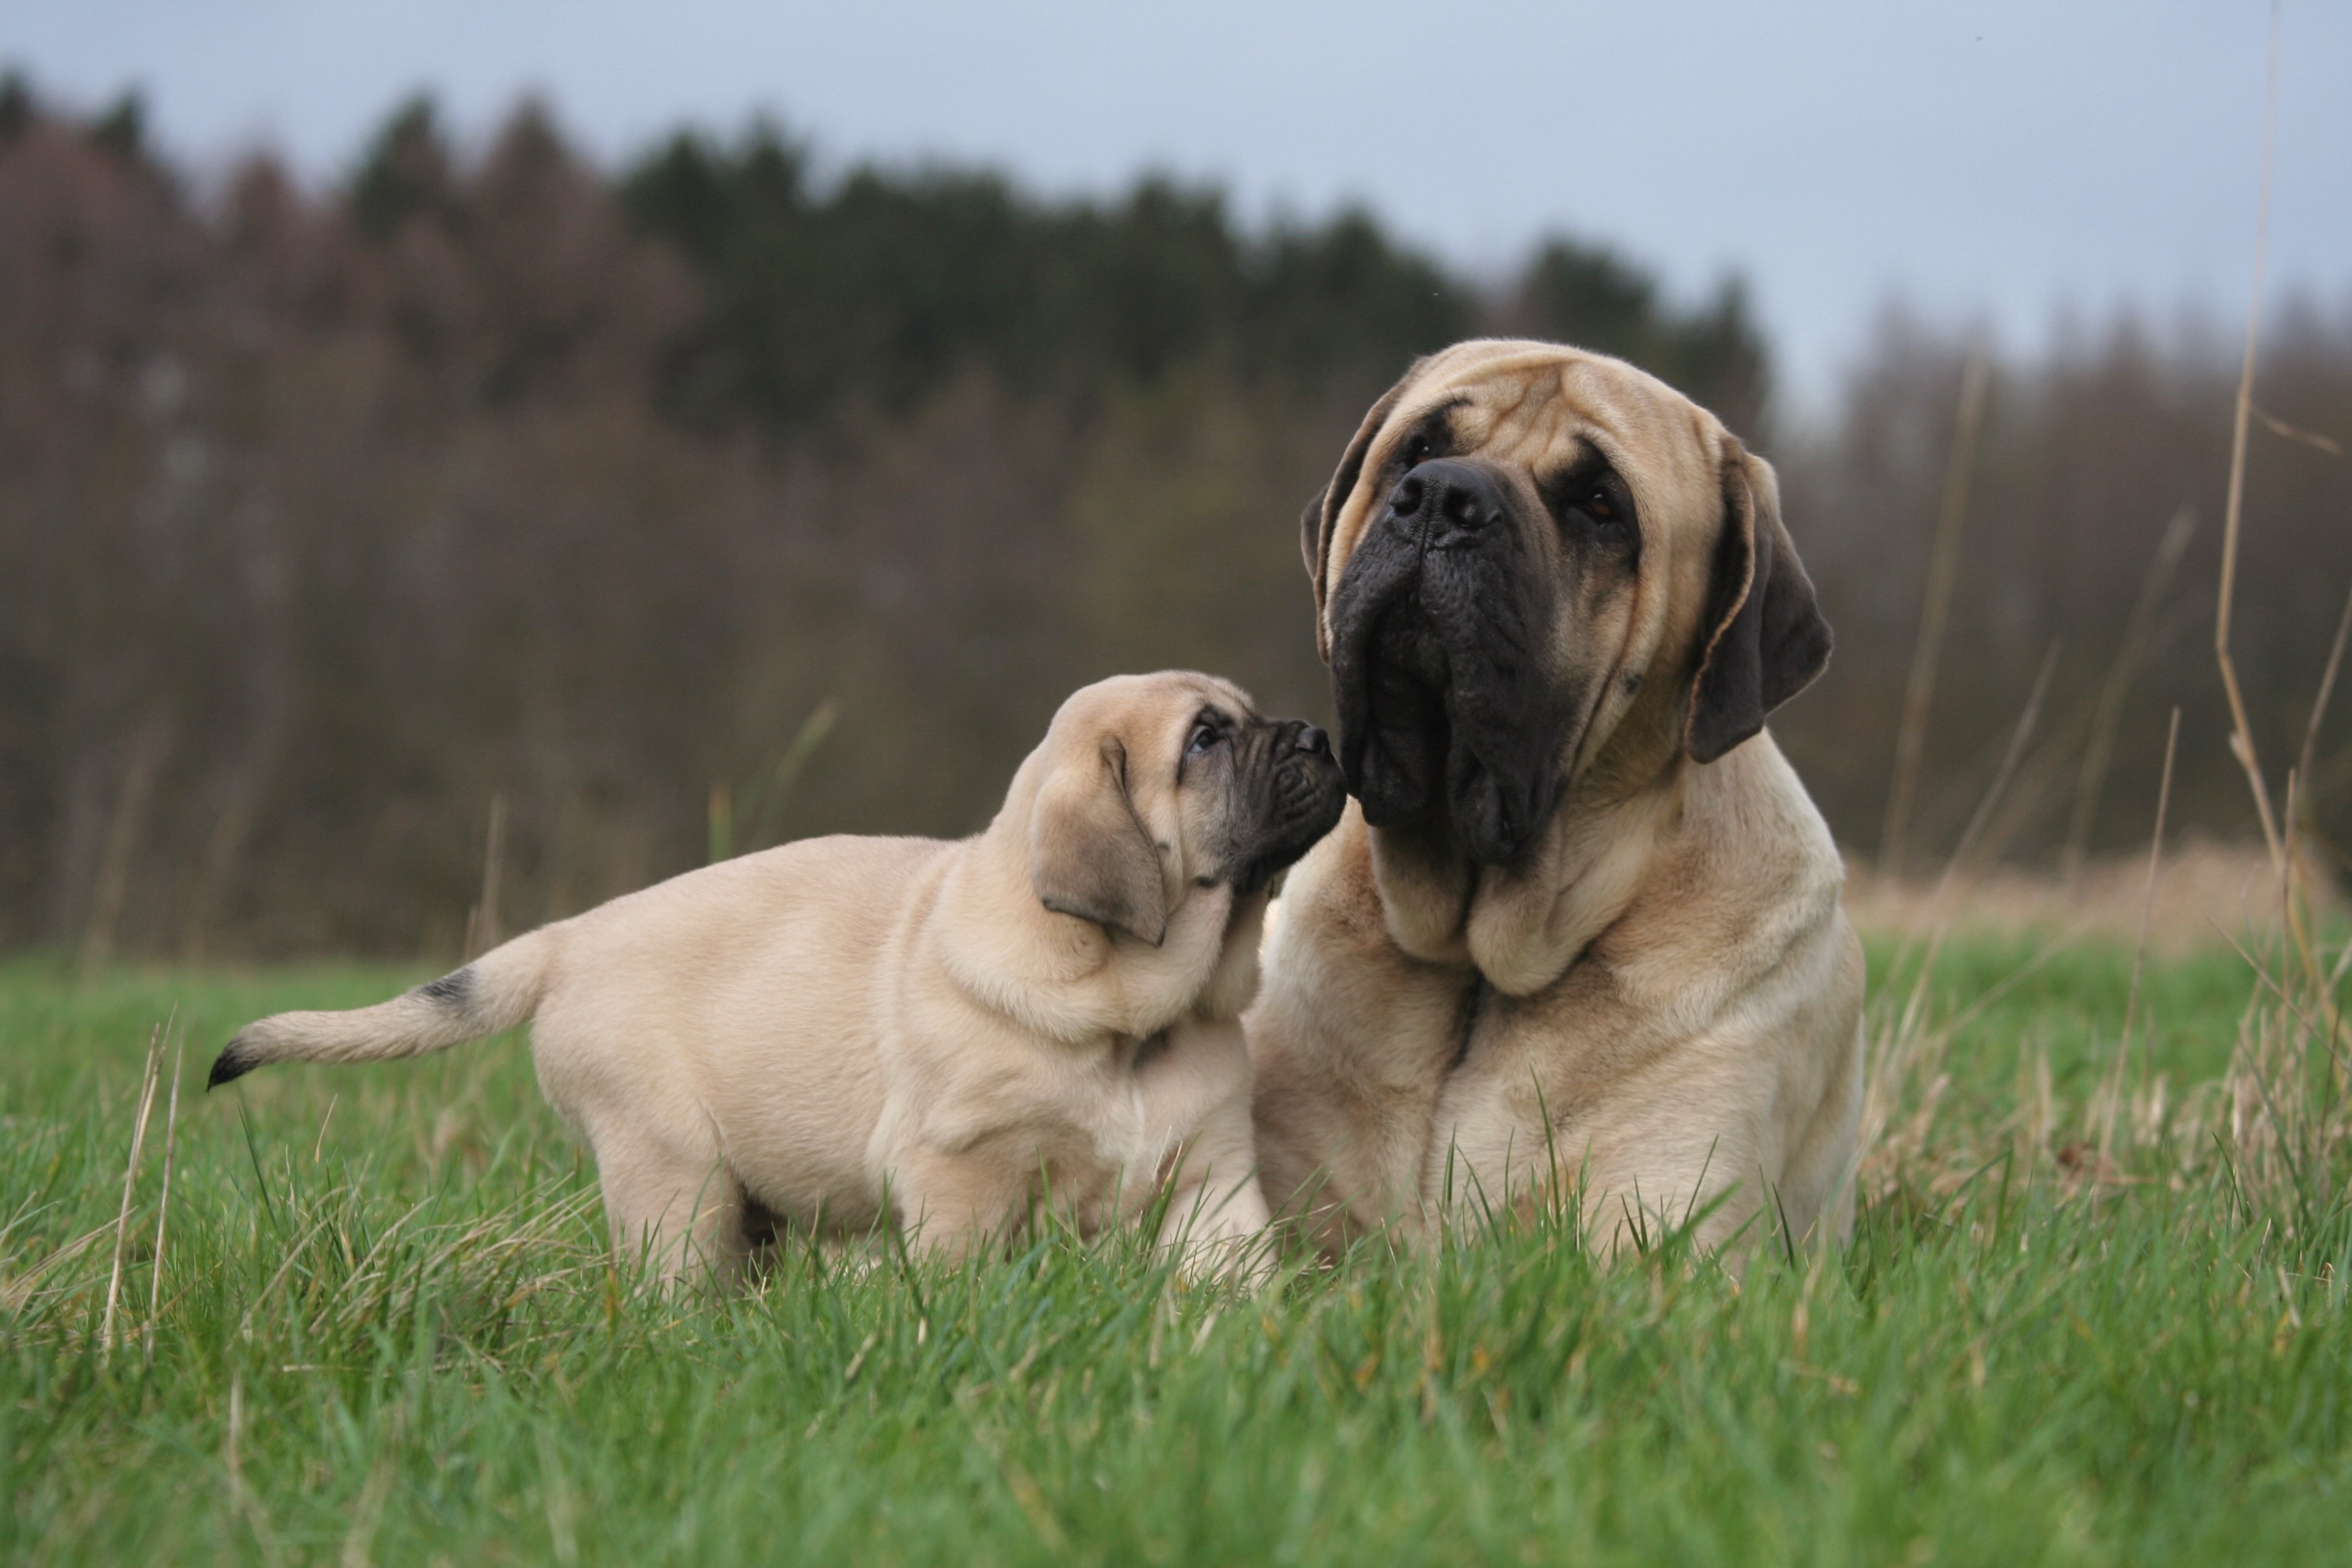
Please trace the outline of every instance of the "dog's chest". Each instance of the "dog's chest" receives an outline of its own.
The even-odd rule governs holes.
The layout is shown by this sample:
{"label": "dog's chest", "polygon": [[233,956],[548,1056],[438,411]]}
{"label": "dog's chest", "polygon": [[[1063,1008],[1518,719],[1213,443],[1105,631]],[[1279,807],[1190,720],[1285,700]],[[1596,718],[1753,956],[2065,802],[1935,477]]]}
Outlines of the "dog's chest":
{"label": "dog's chest", "polygon": [[1168,1060],[1172,1047],[1168,1030],[1147,1037],[1115,1037],[1087,1077],[1087,1087],[1073,1107],[1097,1174],[1111,1180],[1128,1174],[1139,1163],[1157,1159],[1157,1145],[1165,1131],[1155,1127],[1149,1085],[1158,1068]]}
{"label": "dog's chest", "polygon": [[1070,1102],[1072,1139],[1057,1178],[1071,1192],[1085,1192],[1085,1205],[1102,1223],[1111,1223],[1145,1204],[1206,1108],[1194,1104],[1181,1031],[1166,1030],[1149,1036],[1114,1038],[1087,1077],[1087,1089]]}

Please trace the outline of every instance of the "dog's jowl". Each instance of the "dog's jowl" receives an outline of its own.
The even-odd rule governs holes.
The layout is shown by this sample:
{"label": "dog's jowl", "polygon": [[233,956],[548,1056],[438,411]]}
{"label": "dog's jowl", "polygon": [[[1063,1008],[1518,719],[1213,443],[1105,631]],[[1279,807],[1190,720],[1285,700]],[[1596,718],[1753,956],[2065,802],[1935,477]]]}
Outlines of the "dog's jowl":
{"label": "dog's jowl", "polygon": [[1256,715],[1243,691],[1207,675],[1168,673],[1101,681],[1066,700],[989,827],[969,841],[840,837],[803,841],[684,875],[509,942],[461,970],[368,1010],[280,1015],[248,1026],[215,1063],[215,1086],[272,1061],[370,1061],[438,1050],[531,1020],[535,1064],[546,1097],[593,1152],[614,1244],[673,1277],[704,1267],[731,1276],[758,1233],[778,1222],[833,1235],[897,1226],[919,1247],[952,1253],[1015,1226],[1048,1201],[1088,1231],[1134,1217],[1160,1194],[1189,1268],[1264,1267],[1254,1241],[1268,1219],[1254,1152],[1249,1063],[1237,1019],[1254,994],[1269,883],[1335,825],[1345,800],[1339,768],[1320,730]]}

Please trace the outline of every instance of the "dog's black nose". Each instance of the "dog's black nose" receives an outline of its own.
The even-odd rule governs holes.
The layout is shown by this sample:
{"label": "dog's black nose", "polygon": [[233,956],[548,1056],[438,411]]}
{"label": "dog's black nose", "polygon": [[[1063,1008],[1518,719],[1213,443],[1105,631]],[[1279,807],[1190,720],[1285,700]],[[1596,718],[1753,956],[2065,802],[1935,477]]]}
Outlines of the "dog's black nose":
{"label": "dog's black nose", "polygon": [[1482,465],[1442,458],[1423,463],[1408,472],[1392,491],[1388,502],[1390,513],[1401,525],[1425,534],[1431,543],[1466,539],[1502,521],[1506,514],[1505,496],[1492,473]]}
{"label": "dog's black nose", "polygon": [[1310,723],[1303,725],[1296,736],[1294,742],[1297,750],[1328,758],[1331,755],[1328,736],[1323,730]]}

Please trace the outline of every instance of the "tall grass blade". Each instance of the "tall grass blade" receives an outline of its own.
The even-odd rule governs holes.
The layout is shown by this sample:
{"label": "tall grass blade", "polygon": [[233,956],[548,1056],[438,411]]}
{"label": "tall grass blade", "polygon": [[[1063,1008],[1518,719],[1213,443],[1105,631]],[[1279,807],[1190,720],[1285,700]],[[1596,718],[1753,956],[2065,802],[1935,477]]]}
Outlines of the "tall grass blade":
{"label": "tall grass blade", "polygon": [[139,1165],[159,1076],[164,1025],[157,1025],[151,1035],[132,1135],[125,1165],[121,1205],[114,1229],[112,1260],[105,1300],[100,1340],[100,1357],[110,1355],[113,1345],[126,1244]]}

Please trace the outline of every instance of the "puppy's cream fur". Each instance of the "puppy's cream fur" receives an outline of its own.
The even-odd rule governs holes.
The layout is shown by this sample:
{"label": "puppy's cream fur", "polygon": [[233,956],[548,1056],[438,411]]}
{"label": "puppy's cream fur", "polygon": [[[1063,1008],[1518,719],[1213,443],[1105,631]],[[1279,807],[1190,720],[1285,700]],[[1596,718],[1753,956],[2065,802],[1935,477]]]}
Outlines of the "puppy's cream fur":
{"label": "puppy's cream fur", "polygon": [[[1238,1262],[1268,1217],[1255,1168],[1248,1061],[1237,1018],[1255,989],[1264,886],[1238,890],[1228,873],[1234,845],[1265,834],[1253,791],[1187,747],[1204,711],[1265,729],[1238,689],[1204,675],[1171,673],[1102,681],[1066,701],[986,831],[964,842],[838,837],[793,844],[693,871],[510,942],[453,974],[369,1010],[283,1015],[251,1026],[222,1053],[215,1082],[277,1060],[352,1061],[415,1055],[532,1020],[534,1058],[544,1095],[593,1152],[614,1244],[674,1276],[701,1264],[730,1276],[747,1255],[747,1224],[771,1216],[824,1234],[897,1225],[920,1247],[950,1253],[1005,1231],[1048,1201],[1089,1231],[1131,1217],[1165,1184],[1192,1265]],[[1277,749],[1276,764],[1329,769],[1328,809],[1291,857],[1337,815],[1337,768],[1315,743]]]}

